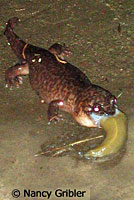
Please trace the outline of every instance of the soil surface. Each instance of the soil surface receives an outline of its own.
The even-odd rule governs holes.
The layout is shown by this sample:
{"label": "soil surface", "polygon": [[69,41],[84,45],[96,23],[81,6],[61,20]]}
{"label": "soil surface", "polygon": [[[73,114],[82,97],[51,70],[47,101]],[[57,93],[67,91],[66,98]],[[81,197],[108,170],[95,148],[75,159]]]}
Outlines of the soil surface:
{"label": "soil surface", "polygon": [[[134,192],[134,149],[133,147],[134,139],[134,65],[134,5],[133,0],[126,1],[124,0],[117,1],[111,0],[87,0],[83,1],[77,0],[72,1],[56,0],[58,1],[47,0],[43,1],[39,0],[17,0],[11,1],[0,0],[0,45],[1,43],[0,60],[0,140],[0,200],[10,200],[14,199],[11,194],[13,189],[20,189],[20,199],[47,199],[47,197],[31,196],[24,197],[24,190],[39,191],[52,191],[54,196],[49,198],[52,200],[59,199],[66,200],[74,198],[64,196],[57,198],[54,194],[56,189],[76,189],[82,191],[86,191],[86,195],[82,198],[75,198],[73,199],[111,200],[133,200]],[[128,139],[126,149],[121,157],[116,158],[106,162],[98,162],[82,159],[73,153],[65,155],[61,157],[48,157],[42,156],[36,157],[33,155],[40,151],[41,147],[60,141],[69,142],[72,134],[79,138],[81,134],[87,135],[102,134],[103,131],[99,129],[89,129],[79,126],[70,115],[62,112],[64,120],[56,124],[48,125],[47,114],[47,105],[41,104],[39,99],[31,88],[28,77],[24,77],[24,82],[21,88],[14,88],[12,91],[4,87],[5,82],[4,77],[6,69],[18,62],[15,55],[7,44],[7,40],[3,34],[5,24],[9,18],[15,16],[19,17],[21,21],[14,31],[26,41],[35,45],[47,48],[56,42],[64,43],[72,49],[73,55],[68,60],[85,72],[91,81],[107,89],[116,96],[119,96],[118,101],[119,108],[127,115],[128,121]]]}

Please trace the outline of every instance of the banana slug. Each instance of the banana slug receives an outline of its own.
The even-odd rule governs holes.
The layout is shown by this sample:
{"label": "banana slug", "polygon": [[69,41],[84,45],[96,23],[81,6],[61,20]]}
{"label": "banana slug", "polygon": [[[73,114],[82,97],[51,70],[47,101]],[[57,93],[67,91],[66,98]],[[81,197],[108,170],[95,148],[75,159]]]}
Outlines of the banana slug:
{"label": "banana slug", "polygon": [[118,110],[116,114],[112,116],[108,116],[107,118],[103,118],[100,120],[100,124],[102,128],[103,128],[106,133],[106,136],[105,140],[101,143],[101,145],[94,149],[90,150],[84,154],[85,159],[86,158],[93,157],[97,158],[98,157],[102,157],[111,155],[117,153],[124,145],[127,138],[127,121],[126,117],[124,113]]}

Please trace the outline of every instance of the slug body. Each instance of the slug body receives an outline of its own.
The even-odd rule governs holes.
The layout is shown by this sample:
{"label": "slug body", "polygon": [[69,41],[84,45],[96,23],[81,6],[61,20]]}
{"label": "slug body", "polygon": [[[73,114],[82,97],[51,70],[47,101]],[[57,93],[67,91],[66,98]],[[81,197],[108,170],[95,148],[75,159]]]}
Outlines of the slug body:
{"label": "slug body", "polygon": [[111,155],[117,153],[124,144],[126,142],[127,138],[127,120],[125,114],[118,110],[115,115],[101,119],[100,123],[101,123],[102,128],[105,130],[106,134],[106,139],[102,142],[100,146],[94,149],[87,152],[86,152],[84,156],[87,158],[94,157],[103,157],[109,155]]}
{"label": "slug body", "polygon": [[[39,96],[41,99],[41,101],[48,104],[48,121],[59,120],[60,116],[58,113],[59,108],[60,109],[69,113],[73,116],[73,117],[80,125],[88,127],[100,127],[102,119],[110,117],[116,114],[117,109],[116,98],[109,91],[102,88],[96,85],[92,84],[85,74],[76,67],[66,61],[64,58],[65,55],[69,55],[70,53],[69,49],[57,43],[51,46],[48,50],[38,47],[26,43],[17,36],[13,30],[15,26],[18,21],[18,18],[11,18],[7,23],[6,28],[4,33],[6,36],[9,44],[16,55],[19,59],[20,63],[13,66],[8,69],[5,74],[6,83],[6,87],[10,86],[11,88],[14,83],[18,86],[23,82],[21,76],[25,75],[29,75],[30,84]],[[110,152],[108,147],[107,155]],[[119,150],[122,145],[118,148]],[[111,147],[114,148],[114,145]]]}

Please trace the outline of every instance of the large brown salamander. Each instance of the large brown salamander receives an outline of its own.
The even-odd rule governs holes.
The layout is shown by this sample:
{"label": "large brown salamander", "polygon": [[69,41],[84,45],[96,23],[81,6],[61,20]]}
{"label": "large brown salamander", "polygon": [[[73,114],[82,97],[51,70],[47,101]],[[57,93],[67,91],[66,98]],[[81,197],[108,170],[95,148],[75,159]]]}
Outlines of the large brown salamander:
{"label": "large brown salamander", "polygon": [[57,120],[60,118],[58,111],[60,109],[69,113],[73,116],[73,117],[80,125],[88,127],[101,127],[100,121],[102,118],[106,118],[110,116],[115,116],[118,112],[115,95],[113,95],[107,90],[97,85],[92,84],[85,74],[76,67],[71,64],[64,59],[64,55],[69,54],[69,50],[64,46],[57,44],[52,45],[48,50],[38,47],[32,45],[25,42],[18,37],[13,30],[19,19],[15,17],[10,19],[7,23],[4,34],[6,35],[9,44],[16,55],[21,62],[11,67],[5,72],[6,87],[12,87],[14,83],[18,85],[22,84],[22,80],[21,76],[25,75],[29,75],[30,83],[32,87],[40,97],[42,101],[48,104],[48,121]]}

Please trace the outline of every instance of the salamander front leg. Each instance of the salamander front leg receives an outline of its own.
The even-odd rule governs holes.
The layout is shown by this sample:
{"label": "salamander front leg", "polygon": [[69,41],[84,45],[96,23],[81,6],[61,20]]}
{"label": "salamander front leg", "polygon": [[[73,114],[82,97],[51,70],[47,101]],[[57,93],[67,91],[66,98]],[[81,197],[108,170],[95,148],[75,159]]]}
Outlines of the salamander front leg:
{"label": "salamander front leg", "polygon": [[59,108],[63,106],[63,101],[61,100],[55,100],[51,102],[50,102],[48,110],[48,118],[49,122],[54,121],[52,120],[56,121],[59,121],[62,116],[63,115],[58,114]]}
{"label": "salamander front leg", "polygon": [[21,83],[22,85],[22,77],[20,76],[24,75],[28,75],[29,73],[29,68],[28,63],[23,63],[21,64],[16,64],[16,65],[9,68],[5,73],[5,79],[6,85],[4,86],[12,88],[13,84],[15,83],[18,88]]}

